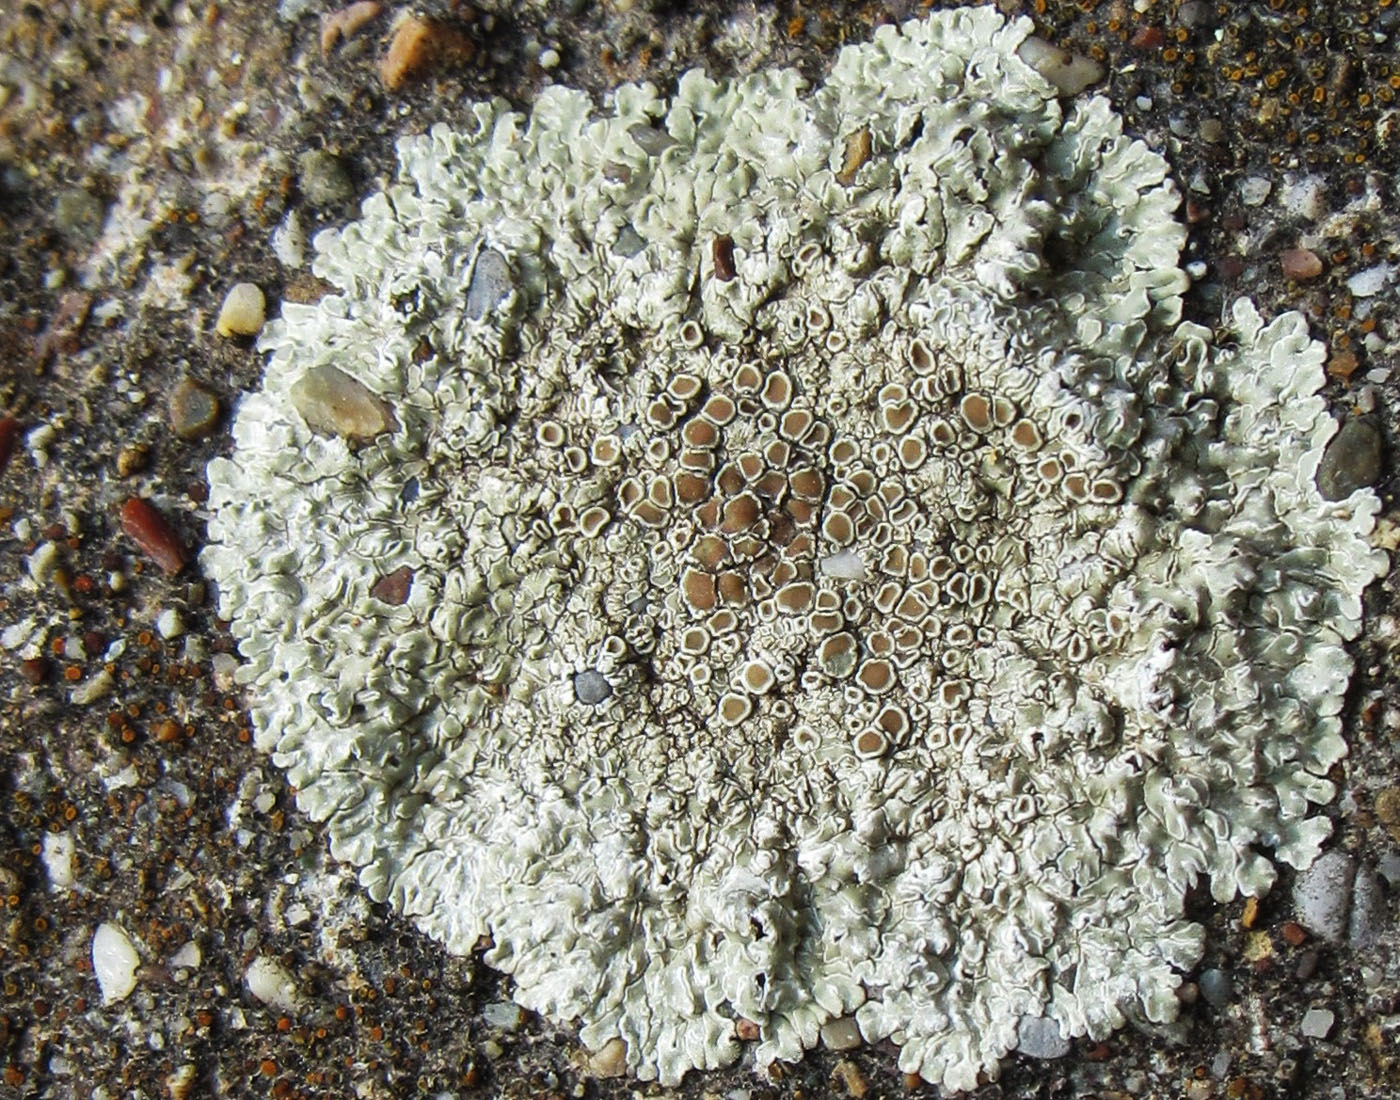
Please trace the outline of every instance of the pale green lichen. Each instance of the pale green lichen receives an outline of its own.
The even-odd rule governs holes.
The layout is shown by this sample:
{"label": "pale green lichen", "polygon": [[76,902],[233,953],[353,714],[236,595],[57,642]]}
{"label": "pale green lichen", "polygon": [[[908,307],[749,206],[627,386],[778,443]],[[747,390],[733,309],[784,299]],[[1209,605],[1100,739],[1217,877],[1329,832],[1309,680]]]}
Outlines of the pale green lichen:
{"label": "pale green lichen", "polygon": [[1270,888],[1274,857],[1306,866],[1329,829],[1308,807],[1329,799],[1362,589],[1386,564],[1366,543],[1379,504],[1368,489],[1326,502],[1313,480],[1334,423],[1320,398],[1322,353],[1297,314],[1267,323],[1239,302],[1224,343],[1180,317],[1182,235],[1164,161],[1130,139],[1103,98],[1066,105],[1017,54],[1029,26],[975,9],[939,13],[843,51],[821,89],[784,70],[723,84],[690,72],[668,103],[647,86],[618,88],[601,116],[581,93],[550,88],[527,119],[498,102],[476,106],[474,127],[402,141],[400,177],[347,228],[318,237],[315,272],[340,289],[313,306],[288,305],[262,336],[267,378],[238,410],[233,457],[210,464],[210,544],[202,558],[240,645],[256,733],[365,886],[458,952],[490,935],[489,961],[513,975],[520,1004],[581,1026],[591,1048],[621,1038],[631,1070],[666,1081],[737,1058],[736,1019],[758,1025],[757,1060],[798,1057],[830,1019],[853,1014],[864,1037],[898,1042],[902,1067],[957,1090],[1015,1046],[1020,1022],[1048,1018],[1064,1035],[1102,1037],[1134,1013],[1167,1020],[1202,935],[1182,914],[1184,892],[1204,877],[1220,901]]}

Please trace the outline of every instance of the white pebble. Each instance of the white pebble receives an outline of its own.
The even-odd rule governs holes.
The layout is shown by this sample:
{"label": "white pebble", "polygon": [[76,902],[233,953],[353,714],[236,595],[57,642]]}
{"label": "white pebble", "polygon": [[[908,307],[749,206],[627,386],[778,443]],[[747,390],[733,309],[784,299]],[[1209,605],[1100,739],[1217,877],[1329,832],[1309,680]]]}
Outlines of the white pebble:
{"label": "white pebble", "polygon": [[1380,293],[1390,282],[1396,269],[1393,264],[1381,263],[1360,271],[1349,278],[1346,285],[1351,294],[1356,297],[1371,297]]}
{"label": "white pebble", "polygon": [[541,67],[546,70],[550,70],[555,68],[560,64],[561,60],[559,52],[552,48],[547,48],[539,55],[539,63]]}
{"label": "white pebble", "polygon": [[1320,177],[1311,176],[1302,179],[1291,181],[1283,188],[1281,198],[1284,208],[1293,215],[1312,221],[1317,220],[1325,211],[1325,183]]}
{"label": "white pebble", "polygon": [[96,929],[91,946],[91,957],[94,970],[105,1004],[115,1003],[130,995],[136,985],[136,970],[139,965],[139,957],[131,941],[122,929],[110,922],[104,922]]}
{"label": "white pebble", "polygon": [[868,574],[863,562],[854,550],[844,549],[820,559],[819,570],[822,574],[836,579],[855,580],[868,580]]}
{"label": "white pebble", "polygon": [[42,585],[50,578],[59,561],[59,551],[55,543],[46,540],[38,546],[26,560],[26,567],[32,579],[38,584]]}
{"label": "white pebble", "polygon": [[1034,36],[1026,38],[1017,51],[1021,60],[1038,72],[1063,95],[1070,96],[1076,95],[1090,85],[1101,79],[1104,71],[1102,65],[1090,59],[1066,51]]}
{"label": "white pebble", "polygon": [[169,608],[164,610],[157,616],[155,624],[158,632],[164,639],[172,639],[180,636],[184,633],[185,625],[180,614],[176,609]]}
{"label": "white pebble", "polygon": [[1268,178],[1257,176],[1251,176],[1243,180],[1240,185],[1241,202],[1247,206],[1257,206],[1262,204],[1268,197],[1272,189],[1272,183]]}
{"label": "white pebble", "polygon": [[169,961],[170,970],[183,969],[192,970],[198,968],[202,961],[202,951],[194,941],[189,941],[176,951]]}
{"label": "white pebble", "polygon": [[263,292],[256,284],[245,282],[236,284],[230,289],[223,302],[216,324],[217,334],[227,337],[256,335],[264,324],[266,304]]}
{"label": "white pebble", "polygon": [[258,1000],[285,1013],[292,1013],[299,1006],[295,981],[290,973],[276,961],[265,956],[259,956],[251,962],[245,974],[245,984],[249,992]]}
{"label": "white pebble", "polygon": [[110,672],[104,668],[87,680],[73,688],[70,694],[70,701],[77,705],[88,705],[110,694],[115,685],[115,681]]}
{"label": "white pebble", "polygon": [[72,835],[67,832],[45,834],[43,842],[42,857],[49,880],[56,887],[64,889],[70,888],[74,881],[73,862],[75,847]]}

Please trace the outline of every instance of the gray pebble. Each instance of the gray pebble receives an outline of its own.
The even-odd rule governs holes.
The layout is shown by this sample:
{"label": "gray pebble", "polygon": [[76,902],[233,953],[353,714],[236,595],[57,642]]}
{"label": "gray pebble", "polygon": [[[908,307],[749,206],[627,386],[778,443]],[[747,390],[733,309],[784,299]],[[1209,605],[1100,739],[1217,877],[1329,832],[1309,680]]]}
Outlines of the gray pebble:
{"label": "gray pebble", "polygon": [[1298,876],[1293,889],[1293,905],[1299,921],[1310,933],[1327,942],[1339,943],[1347,932],[1352,887],[1356,872],[1354,860],[1345,853],[1334,850],[1323,854],[1305,871]]}
{"label": "gray pebble", "polygon": [[1331,1010],[1313,1008],[1306,1012],[1301,1023],[1301,1031],[1305,1037],[1313,1039],[1325,1039],[1331,1031],[1335,1023],[1335,1015]]}
{"label": "gray pebble", "polygon": [[513,276],[508,262],[500,253],[486,248],[478,255],[467,291],[464,312],[469,320],[479,320],[508,296],[513,288]]}
{"label": "gray pebble", "polygon": [[1381,472],[1381,437],[1375,426],[1366,420],[1353,418],[1347,420],[1328,445],[1323,455],[1316,477],[1318,488],[1324,499],[1331,501],[1344,500],[1355,490],[1374,484]]}
{"label": "gray pebble", "polygon": [[1354,881],[1351,912],[1348,930],[1348,940],[1353,947],[1362,948],[1374,945],[1378,940],[1387,914],[1381,884],[1376,873],[1368,867],[1361,867],[1357,872]]}
{"label": "gray pebble", "polygon": [[612,687],[604,675],[596,670],[589,669],[574,673],[573,684],[576,697],[579,702],[586,705],[597,705],[607,700],[612,694]]}
{"label": "gray pebble", "polygon": [[845,1051],[857,1048],[862,1044],[863,1039],[854,1017],[847,1016],[830,1020],[822,1026],[820,1033],[823,1045],[829,1049],[839,1051]]}
{"label": "gray pebble", "polygon": [[499,1001],[486,1004],[482,1010],[483,1019],[490,1026],[506,1032],[515,1032],[523,1023],[525,1018],[522,1008],[513,1002]]}
{"label": "gray pebble", "polygon": [[203,438],[209,435],[217,425],[220,409],[217,396],[206,387],[192,379],[183,379],[172,389],[168,402],[168,418],[172,430],[179,438],[190,440]]}
{"label": "gray pebble", "polygon": [[298,159],[301,192],[313,206],[324,207],[347,201],[355,196],[355,188],[345,165],[340,157],[324,149],[306,151]]}
{"label": "gray pebble", "polygon": [[1058,1024],[1049,1018],[1036,1016],[1023,1015],[1019,1021],[1017,1050],[1027,1056],[1039,1059],[1053,1059],[1062,1057],[1068,1053],[1071,1046],[1070,1041],[1062,1036]]}
{"label": "gray pebble", "polygon": [[1187,0],[1178,10],[1177,17],[1184,26],[1190,29],[1198,29],[1213,25],[1216,20],[1216,5],[1199,0]]}
{"label": "gray pebble", "polygon": [[1213,1007],[1221,1008],[1229,1004],[1234,995],[1234,983],[1230,975],[1222,970],[1213,968],[1203,971],[1198,980],[1198,984],[1201,996]]}
{"label": "gray pebble", "polygon": [[105,216],[105,204],[94,195],[80,188],[69,188],[58,193],[54,205],[54,219],[59,230],[76,243],[87,245],[95,241],[101,232]]}

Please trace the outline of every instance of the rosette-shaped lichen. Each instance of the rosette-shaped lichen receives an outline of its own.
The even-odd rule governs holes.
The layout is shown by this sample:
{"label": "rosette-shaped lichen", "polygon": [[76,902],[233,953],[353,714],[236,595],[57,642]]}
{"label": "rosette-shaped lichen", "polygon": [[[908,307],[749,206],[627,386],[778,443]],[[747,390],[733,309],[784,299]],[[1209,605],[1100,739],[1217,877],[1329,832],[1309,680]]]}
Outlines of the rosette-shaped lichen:
{"label": "rosette-shaped lichen", "polygon": [[267,378],[238,411],[233,456],[210,464],[210,545],[203,558],[240,644],[256,733],[365,886],[458,952],[490,936],[489,962],[515,976],[518,1001],[557,1020],[579,1019],[588,1046],[622,1039],[631,1070],[667,1081],[738,1057],[737,1021],[758,1032],[757,1059],[796,1058],[831,1018],[852,1015],[867,1039],[893,1038],[905,1069],[961,1089],[1015,1045],[1022,1019],[1050,1019],[1066,1035],[1103,1036],[1133,1012],[1164,1020],[1202,946],[1182,896],[1203,880],[1219,900],[1268,890],[1275,858],[1305,866],[1327,834],[1328,769],[1345,753],[1339,718],[1365,586],[1385,564],[1366,544],[1378,503],[1368,490],[1325,501],[1314,474],[1335,425],[1319,395],[1322,353],[1297,314],[1266,323],[1242,302],[1222,338],[1181,319],[1177,196],[1160,158],[1128,138],[1103,98],[1067,104],[1016,53],[1029,28],[982,9],[939,13],[843,51],[820,89],[783,70],[721,84],[692,71],[668,102],[647,86],[619,87],[600,113],[582,93],[550,88],[526,118],[499,102],[477,106],[474,126],[402,141],[398,179],[350,227],[318,237],[315,272],[339,289],[311,306],[287,305],[263,337]]}

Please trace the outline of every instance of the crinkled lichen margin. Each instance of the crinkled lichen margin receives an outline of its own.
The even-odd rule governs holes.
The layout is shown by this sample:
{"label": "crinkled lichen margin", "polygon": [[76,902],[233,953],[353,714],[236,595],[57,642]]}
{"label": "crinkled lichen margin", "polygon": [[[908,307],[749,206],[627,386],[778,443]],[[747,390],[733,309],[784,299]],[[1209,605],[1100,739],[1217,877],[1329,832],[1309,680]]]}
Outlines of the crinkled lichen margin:
{"label": "crinkled lichen margin", "polygon": [[1161,158],[1127,137],[1104,98],[1065,103],[1017,53],[1030,28],[984,8],[939,12],[843,50],[821,88],[779,69],[723,84],[689,72],[668,102],[648,86],[619,87],[600,114],[582,93],[548,88],[527,118],[498,101],[477,105],[473,127],[402,140],[398,178],[347,228],[319,235],[314,271],[338,289],[313,305],[287,304],[263,336],[266,381],[239,406],[232,457],[212,462],[207,570],[238,641],[256,734],[373,897],[390,901],[455,952],[492,938],[488,961],[513,975],[522,1005],[580,1025],[590,1048],[620,1038],[631,1071],[666,1081],[735,1060],[751,1027],[759,1063],[800,1056],[831,1018],[853,1015],[866,1039],[898,1042],[901,1067],[952,1089],[969,1088],[1016,1044],[1022,1020],[1048,1018],[1067,1036],[1103,1037],[1134,1013],[1165,1021],[1203,944],[1182,899],[1202,879],[1220,901],[1270,888],[1274,858],[1305,867],[1329,831],[1308,807],[1329,800],[1362,590],[1387,564],[1367,543],[1379,502],[1368,489],[1329,503],[1313,480],[1334,423],[1320,397],[1322,352],[1296,313],[1268,322],[1240,301],[1220,337],[1181,319],[1178,199]]}

